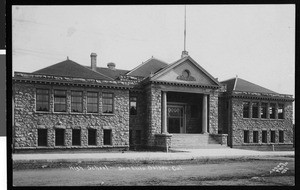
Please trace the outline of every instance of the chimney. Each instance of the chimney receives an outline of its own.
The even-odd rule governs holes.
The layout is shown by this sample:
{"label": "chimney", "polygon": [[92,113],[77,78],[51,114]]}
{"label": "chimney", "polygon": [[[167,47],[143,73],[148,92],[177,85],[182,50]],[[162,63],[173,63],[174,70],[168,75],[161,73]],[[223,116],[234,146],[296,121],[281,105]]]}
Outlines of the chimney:
{"label": "chimney", "polygon": [[90,58],[91,56],[91,69],[95,71],[96,71],[97,65],[97,61],[96,57],[97,59],[97,54],[95,53],[91,53]]}
{"label": "chimney", "polygon": [[112,70],[115,70],[116,64],[111,62],[107,64],[107,67]]}

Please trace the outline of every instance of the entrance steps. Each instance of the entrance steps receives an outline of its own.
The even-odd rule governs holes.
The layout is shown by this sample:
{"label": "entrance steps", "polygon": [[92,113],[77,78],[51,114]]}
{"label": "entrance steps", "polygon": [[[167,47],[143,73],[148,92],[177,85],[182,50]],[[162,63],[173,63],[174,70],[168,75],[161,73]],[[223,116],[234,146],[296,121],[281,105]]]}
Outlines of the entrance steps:
{"label": "entrance steps", "polygon": [[214,139],[211,135],[207,134],[172,134],[171,140],[171,144],[170,148],[173,149],[175,148],[180,149],[207,149],[224,148],[228,148],[228,146],[226,145],[222,145]]}

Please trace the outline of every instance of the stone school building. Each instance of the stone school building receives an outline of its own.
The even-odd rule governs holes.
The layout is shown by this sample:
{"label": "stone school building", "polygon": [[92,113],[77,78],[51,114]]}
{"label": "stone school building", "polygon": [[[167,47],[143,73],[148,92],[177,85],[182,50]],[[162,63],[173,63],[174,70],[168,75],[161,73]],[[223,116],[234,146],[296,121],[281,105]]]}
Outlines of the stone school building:
{"label": "stone school building", "polygon": [[96,151],[118,149],[122,150],[155,149],[165,150],[178,148],[183,149],[208,147],[259,148],[288,148],[293,147],[293,108],[292,104],[294,100],[292,96],[277,93],[237,77],[221,82],[212,76],[184,51],[181,58],[173,63],[166,63],[153,57],[131,70],[125,70],[117,69],[115,63],[109,63],[105,66],[97,64],[97,54],[91,53],[91,66],[85,66],[68,59],[32,73],[15,72],[13,79],[13,124],[12,128],[13,146],[14,151],[36,150],[77,150],[92,149]]}

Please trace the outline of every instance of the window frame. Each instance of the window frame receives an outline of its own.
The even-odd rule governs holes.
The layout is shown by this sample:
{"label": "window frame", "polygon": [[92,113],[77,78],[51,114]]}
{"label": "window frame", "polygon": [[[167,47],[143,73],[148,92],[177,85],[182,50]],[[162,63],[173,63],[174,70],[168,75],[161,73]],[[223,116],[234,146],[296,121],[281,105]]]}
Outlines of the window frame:
{"label": "window frame", "polygon": [[[47,147],[48,145],[48,129],[37,129],[37,146],[40,147]],[[45,138],[41,138],[41,137],[45,137],[41,135],[46,135]],[[45,131],[45,134],[41,134],[43,130],[44,133]],[[41,142],[42,144],[42,145],[40,144]]]}
{"label": "window frame", "polygon": [[[44,88],[36,88],[36,106],[35,111],[38,112],[50,112],[50,89]],[[43,106],[43,103],[47,102],[46,103],[48,104],[46,104],[47,106],[47,110],[40,110],[36,109],[38,108],[38,104],[41,103],[42,103]],[[37,100],[39,99],[38,96],[43,96],[41,95],[45,95],[49,96],[47,97],[47,101],[45,101]],[[47,94],[45,93],[41,93],[37,92],[40,90],[43,91],[47,91]],[[41,99],[43,99],[42,97]]]}
{"label": "window frame", "polygon": [[[103,145],[112,145],[112,130],[110,129],[103,129]],[[108,138],[108,143],[107,141]]]}
{"label": "window frame", "polygon": [[279,143],[284,143],[284,131],[283,130],[279,130]]}
{"label": "window frame", "polygon": [[[252,111],[251,118],[256,119],[260,118],[259,117],[259,102],[252,102],[251,105]],[[257,116],[258,117],[254,117],[254,114],[256,112]],[[254,113],[254,111],[253,107],[254,108],[255,107],[256,109],[256,111]],[[257,106],[254,106],[254,105],[255,105]]]}
{"label": "window frame", "polygon": [[259,143],[259,132],[255,130],[254,132],[253,130],[253,143]]}
{"label": "window frame", "polygon": [[249,143],[249,130],[244,130],[244,143]]}
{"label": "window frame", "polygon": [[[277,118],[280,119],[285,119],[284,115],[285,111],[284,109],[285,107],[284,103],[278,103],[277,114]],[[282,110],[282,113],[279,113],[280,107]],[[282,115],[282,117],[278,117],[281,115]],[[282,108],[281,107],[282,105]]]}
{"label": "window frame", "polygon": [[[96,146],[97,144],[97,129],[95,129],[89,128],[88,131],[88,146]],[[94,137],[94,138],[91,138],[91,132],[93,132],[95,136]],[[93,141],[90,139],[94,139],[93,140],[94,143],[89,143]]]}
{"label": "window frame", "polygon": [[[243,118],[251,118],[250,117],[250,101],[243,101]],[[245,113],[246,111],[248,116],[246,117],[245,117]],[[248,105],[246,106],[244,105]],[[248,108],[246,107],[249,106],[248,107]],[[244,109],[246,108],[248,109]]]}
{"label": "window frame", "polygon": [[[67,90],[55,89],[54,90],[54,95],[53,93],[54,99],[54,112],[59,112],[63,113],[67,112]],[[57,106],[61,105],[59,106],[64,105],[65,107],[65,111],[60,111],[62,110],[56,111],[56,106]],[[65,99],[64,103],[60,102],[58,102],[57,103],[56,98],[65,98]],[[65,92],[65,95],[56,94],[56,92],[60,92],[59,91],[61,92]]]}
{"label": "window frame", "polygon": [[[56,128],[55,131],[55,146],[65,146],[65,129]],[[58,132],[62,132],[63,133],[59,135],[59,136],[63,138],[62,140],[58,138],[58,133]]]}
{"label": "window frame", "polygon": [[[130,115],[137,115],[137,97],[135,96],[131,96],[133,97],[130,97],[129,105],[129,109]],[[132,109],[130,108],[135,107],[135,112],[132,112]],[[132,106],[132,103],[135,103],[135,106]],[[133,100],[134,98],[135,100],[136,101]]]}
{"label": "window frame", "polygon": [[[72,129],[72,146],[81,146],[81,129]],[[77,138],[75,141],[74,139],[76,138],[73,138],[77,136],[74,136],[75,132],[74,134],[75,131],[79,132],[79,138],[79,142]],[[80,143],[76,143],[77,141]]]}
{"label": "window frame", "polygon": [[275,130],[271,130],[270,133],[270,143],[275,143],[276,141],[276,131]]}
{"label": "window frame", "polygon": [[[75,90],[71,90],[71,112],[74,113],[83,113],[83,91]],[[79,104],[81,109],[80,111],[73,111],[73,105],[76,105],[75,108],[76,106],[76,109]],[[82,99],[79,101],[73,101],[73,98],[77,98],[79,97]],[[80,95],[75,95],[72,93],[77,93],[79,92],[81,93],[81,97]]]}
{"label": "window frame", "polygon": [[268,134],[267,130],[262,130],[262,143],[268,143]]}
{"label": "window frame", "polygon": [[[267,119],[268,117],[268,103],[266,102],[261,102],[260,107],[260,118],[263,119]],[[263,113],[264,112],[266,113]]]}
{"label": "window frame", "polygon": [[[102,92],[102,114],[114,114],[114,93],[110,92]],[[111,112],[104,112],[104,107],[105,107],[108,106],[110,107],[111,105]],[[111,100],[112,103],[111,104],[104,101],[106,100]],[[112,96],[110,97],[105,97],[105,95],[107,95],[109,94]]]}
{"label": "window frame", "polygon": [[[87,98],[86,101],[87,108],[86,109],[87,113],[92,114],[99,113],[99,93],[95,91],[87,91],[86,98]],[[92,111],[89,111],[89,105],[94,105],[95,107],[95,104],[97,109],[96,112]],[[96,99],[97,102],[95,103],[96,102],[91,102],[90,104],[89,99],[89,98]],[[88,94],[96,94],[96,96],[92,96]],[[92,107],[93,109],[93,106]]]}
{"label": "window frame", "polygon": [[[276,119],[276,103],[272,102],[271,103],[270,101],[268,110],[269,114],[269,119]],[[271,115],[270,110],[272,110],[272,114]],[[270,116],[274,115],[273,116],[273,117]]]}
{"label": "window frame", "polygon": [[129,131],[129,144],[132,145],[133,143],[133,133],[132,135],[133,130],[131,128]]}

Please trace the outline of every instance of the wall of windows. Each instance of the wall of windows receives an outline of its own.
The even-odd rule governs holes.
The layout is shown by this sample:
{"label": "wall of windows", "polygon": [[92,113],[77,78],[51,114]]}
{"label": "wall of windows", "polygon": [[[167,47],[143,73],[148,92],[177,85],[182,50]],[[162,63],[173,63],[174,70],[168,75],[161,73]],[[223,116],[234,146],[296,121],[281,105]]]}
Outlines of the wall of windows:
{"label": "wall of windows", "polygon": [[[268,131],[266,130],[261,130],[263,131],[256,130],[252,131],[252,138],[251,138],[250,133],[251,131],[247,130],[243,130],[244,136],[243,135],[244,141],[243,139],[244,143],[259,143],[259,133],[261,133],[261,143],[280,143],[284,143],[284,131],[282,130],[277,131],[279,132],[279,134],[278,138],[276,141],[276,136],[277,130],[270,130],[269,133],[269,140],[268,137]],[[252,139],[252,142],[251,140]],[[278,142],[277,141],[278,139]]]}
{"label": "wall of windows", "polygon": [[[252,101],[254,102],[247,101],[243,101],[242,106],[243,104],[243,118],[247,118],[266,119],[284,119],[284,103],[270,103],[262,101],[260,102]],[[251,114],[251,118],[250,116]]]}
{"label": "wall of windows", "polygon": [[[85,92],[78,90],[69,90],[71,91],[57,89],[53,90],[53,94],[54,100],[50,100],[51,94],[51,89],[46,89],[36,88],[36,111],[40,112],[60,112],[83,113],[99,113],[99,99],[102,100],[102,113],[107,114],[114,114],[114,93],[102,92],[102,93],[90,91]],[[132,116],[137,113],[136,103],[137,103],[136,97],[132,97],[130,100],[130,108],[131,106],[130,112]],[[54,109],[51,111],[50,108],[50,101],[53,101]],[[98,96],[102,94],[102,98]],[[68,99],[71,100],[68,104]]]}

